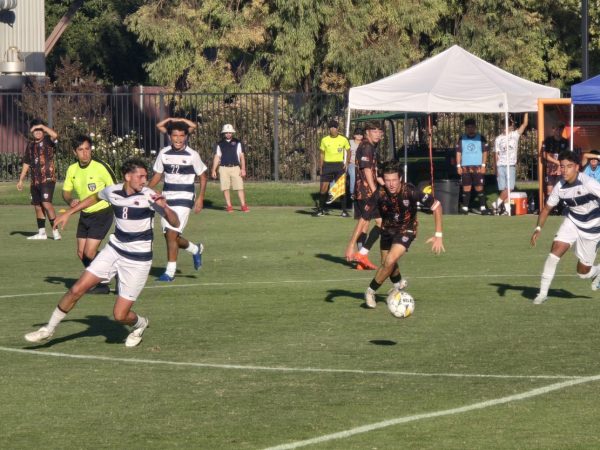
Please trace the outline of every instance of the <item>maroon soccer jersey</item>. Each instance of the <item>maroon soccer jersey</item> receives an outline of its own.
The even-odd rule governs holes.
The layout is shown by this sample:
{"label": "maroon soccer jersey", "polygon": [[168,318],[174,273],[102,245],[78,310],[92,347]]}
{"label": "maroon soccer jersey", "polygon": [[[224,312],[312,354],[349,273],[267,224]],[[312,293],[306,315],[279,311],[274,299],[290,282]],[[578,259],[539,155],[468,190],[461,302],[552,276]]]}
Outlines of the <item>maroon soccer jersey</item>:
{"label": "maroon soccer jersey", "polygon": [[[367,200],[372,194],[364,172],[365,169],[371,169],[374,179],[376,176],[377,162],[376,153],[376,149],[374,145],[363,139],[356,151],[355,163],[356,167],[356,178],[354,195],[356,200]],[[376,179],[375,182],[377,184]]]}
{"label": "maroon soccer jersey", "polygon": [[31,183],[35,186],[49,182],[56,182],[56,173],[54,160],[55,148],[55,144],[48,136],[44,136],[44,139],[40,143],[28,142],[23,159],[23,163],[29,165],[31,170]]}
{"label": "maroon soccer jersey", "polygon": [[378,188],[368,201],[366,206],[362,218],[368,220],[379,215],[382,220],[382,229],[390,233],[396,233],[400,234],[411,233],[416,235],[418,226],[417,215],[417,202],[427,208],[431,208],[435,202],[435,198],[430,194],[420,192],[411,184],[403,184],[399,192],[395,194],[390,194],[384,186]]}

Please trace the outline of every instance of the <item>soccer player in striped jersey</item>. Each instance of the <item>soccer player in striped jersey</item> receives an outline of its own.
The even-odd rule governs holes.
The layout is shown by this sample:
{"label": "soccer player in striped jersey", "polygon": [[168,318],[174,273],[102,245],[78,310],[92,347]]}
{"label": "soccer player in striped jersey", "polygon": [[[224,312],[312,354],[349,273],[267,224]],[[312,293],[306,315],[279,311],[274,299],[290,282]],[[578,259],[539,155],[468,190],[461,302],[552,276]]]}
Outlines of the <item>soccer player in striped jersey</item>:
{"label": "soccer player in striped jersey", "polygon": [[536,306],[547,301],[549,288],[555,274],[556,268],[561,257],[573,246],[578,261],[576,271],[581,279],[593,279],[591,286],[592,290],[598,290],[600,286],[600,265],[594,265],[598,245],[600,241],[600,183],[588,176],[579,172],[579,161],[577,155],[570,151],[562,151],[558,158],[561,175],[561,179],[554,187],[544,207],[539,214],[537,224],[530,241],[532,247],[534,247],[548,216],[557,205],[562,204],[567,212],[563,221],[553,241],[550,253],[547,258],[543,268],[540,290],[533,302]]}
{"label": "soccer player in striped jersey", "polygon": [[124,162],[121,171],[124,178],[124,183],[113,185],[93,194],[69,209],[66,213],[56,218],[54,226],[64,228],[71,215],[87,208],[104,199],[112,205],[115,216],[115,231],[110,237],[108,243],[86,269],[78,280],[61,299],[52,314],[48,323],[36,331],[26,334],[25,339],[30,342],[41,342],[51,338],[59,324],[88,290],[104,279],[110,280],[118,274],[118,293],[113,310],[114,317],[118,322],[134,327],[125,342],[126,347],[134,347],[141,342],[143,333],[149,324],[148,319],[137,314],[131,309],[145,285],[152,263],[153,222],[155,211],[165,218],[171,226],[176,227],[180,224],[176,213],[169,207],[163,197],[145,186],[147,181],[147,168],[141,159],[133,158]]}
{"label": "soccer player in striped jersey", "polygon": [[[151,189],[158,184],[164,176],[163,194],[167,200],[168,205],[178,214],[181,224],[177,227],[170,226],[164,218],[161,222],[167,246],[167,265],[165,271],[157,280],[169,282],[174,280],[177,266],[177,260],[179,249],[183,249],[192,254],[194,269],[199,270],[202,264],[201,255],[203,251],[202,243],[194,244],[181,235],[187,223],[191,209],[197,214],[202,210],[207,180],[207,168],[196,151],[186,145],[189,129],[189,121],[185,122],[175,118],[171,118],[166,126],[172,143],[160,151],[153,166],[154,174],[148,185]],[[200,188],[197,196],[195,199],[195,179],[197,175],[200,179]],[[167,119],[161,122],[163,129]]]}

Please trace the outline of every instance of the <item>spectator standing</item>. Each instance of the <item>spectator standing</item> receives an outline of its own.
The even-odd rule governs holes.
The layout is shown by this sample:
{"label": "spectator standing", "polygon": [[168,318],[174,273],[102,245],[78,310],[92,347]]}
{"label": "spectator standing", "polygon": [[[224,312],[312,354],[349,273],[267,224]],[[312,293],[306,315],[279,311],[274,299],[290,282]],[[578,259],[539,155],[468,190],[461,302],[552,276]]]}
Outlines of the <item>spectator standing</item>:
{"label": "spectator standing", "polygon": [[[515,130],[514,117],[509,117],[508,137],[504,132],[496,138],[494,148],[494,158],[495,172],[497,177],[498,189],[500,192],[498,199],[493,203],[492,209],[497,214],[503,214],[506,210],[506,204],[509,203],[508,196],[509,188],[511,191],[515,189],[516,167],[518,154],[519,140],[526,129],[528,125],[528,113],[524,113],[523,123]],[[504,127],[503,120],[500,127]]]}
{"label": "spectator standing", "polygon": [[[328,121],[329,134],[321,139],[320,146],[320,181],[319,204],[315,215],[318,217],[325,215],[325,207],[330,183],[338,179],[346,170],[350,149],[350,144],[347,138],[338,133],[339,123],[335,120]],[[345,194],[341,199],[342,210],[341,217],[349,217],[345,207]]]}
{"label": "spectator standing", "polygon": [[486,205],[484,190],[484,178],[488,153],[488,148],[487,139],[477,132],[476,122],[474,118],[465,119],[465,134],[462,135],[457,142],[456,151],[457,172],[461,177],[462,193],[461,208],[460,212],[468,215],[472,188],[473,186],[479,203],[479,209],[471,209],[475,213],[485,215],[491,214]]}
{"label": "spectator standing", "polygon": [[546,197],[552,192],[553,188],[560,179],[561,176],[558,157],[560,153],[569,149],[569,141],[562,136],[565,125],[559,122],[552,127],[552,135],[548,136],[543,142],[542,147],[542,157],[544,165],[544,180]]}
{"label": "spectator standing", "polygon": [[[47,236],[45,226],[46,216],[53,227],[56,214],[52,203],[56,180],[55,157],[55,150],[58,134],[52,129],[46,126],[41,119],[34,119],[31,123],[30,131],[34,138],[28,142],[23,159],[23,165],[17,186],[20,192],[23,188],[23,183],[27,174],[31,169],[31,183],[30,187],[31,203],[34,207],[37,221],[38,231],[35,235],[27,237],[31,240],[46,240]],[[59,230],[53,229],[53,240],[60,240],[61,236]]]}
{"label": "spectator standing", "polygon": [[350,147],[349,159],[348,161],[347,172],[349,183],[348,182],[351,200],[354,200],[355,185],[356,175],[356,152],[364,137],[364,130],[359,127],[354,129],[353,135],[353,139],[349,139]]}
{"label": "spectator standing", "polygon": [[583,173],[600,182],[600,169],[599,165],[600,151],[598,150],[593,150],[583,154],[582,164],[584,165]]}
{"label": "spectator standing", "polygon": [[223,193],[226,204],[226,211],[229,213],[233,212],[230,191],[232,189],[237,192],[241,207],[241,212],[250,212],[249,208],[246,203],[243,178],[246,178],[246,162],[244,152],[244,148],[241,141],[233,137],[235,130],[232,124],[225,124],[221,130],[222,140],[217,143],[214,149],[214,153],[211,177],[216,179],[218,174],[220,182],[220,188]]}

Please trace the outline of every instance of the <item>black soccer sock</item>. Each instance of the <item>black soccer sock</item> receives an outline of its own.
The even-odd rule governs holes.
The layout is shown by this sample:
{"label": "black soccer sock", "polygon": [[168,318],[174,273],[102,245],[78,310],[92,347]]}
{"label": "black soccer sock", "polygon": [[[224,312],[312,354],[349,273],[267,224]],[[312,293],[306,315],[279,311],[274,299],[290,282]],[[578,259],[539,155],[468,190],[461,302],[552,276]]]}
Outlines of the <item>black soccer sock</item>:
{"label": "black soccer sock", "polygon": [[375,226],[369,233],[369,234],[363,246],[365,249],[370,250],[379,238],[380,237],[381,229],[379,226]]}
{"label": "black soccer sock", "polygon": [[477,193],[477,198],[479,202],[481,208],[487,208],[486,202],[485,200],[485,196],[483,191]]}
{"label": "black soccer sock", "polygon": [[381,285],[381,283],[378,283],[374,278],[371,282],[369,286],[373,291],[377,291],[377,290]]}
{"label": "black soccer sock", "polygon": [[327,193],[320,193],[319,201],[319,205],[320,209],[325,209],[327,199],[328,195]]}
{"label": "black soccer sock", "polygon": [[399,283],[402,279],[402,277],[399,271],[397,274],[393,274],[389,276],[390,281],[394,284]]}
{"label": "black soccer sock", "polygon": [[38,217],[37,222],[38,229],[42,229],[45,228],[45,219],[39,219]]}
{"label": "black soccer sock", "polygon": [[55,218],[51,218],[53,219],[49,219],[50,224],[52,228],[53,228],[55,220]]}
{"label": "black soccer sock", "polygon": [[86,269],[89,265],[90,265],[93,259],[91,259],[88,257],[84,255],[82,258],[82,263]]}
{"label": "black soccer sock", "polygon": [[463,191],[462,196],[462,206],[468,208],[470,203],[471,191]]}
{"label": "black soccer sock", "polygon": [[363,232],[363,233],[360,234],[357,240],[357,244],[361,247],[364,247],[364,244],[367,238],[367,234]]}

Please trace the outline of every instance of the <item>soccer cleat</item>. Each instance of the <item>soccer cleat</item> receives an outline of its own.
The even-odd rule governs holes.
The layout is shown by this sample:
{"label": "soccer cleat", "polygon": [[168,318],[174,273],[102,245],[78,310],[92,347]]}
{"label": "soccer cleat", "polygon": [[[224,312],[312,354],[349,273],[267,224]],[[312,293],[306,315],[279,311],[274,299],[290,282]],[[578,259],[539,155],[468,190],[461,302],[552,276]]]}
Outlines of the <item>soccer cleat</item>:
{"label": "soccer cleat", "polygon": [[27,240],[47,240],[47,235],[44,233],[37,233],[37,234],[27,237]]}
{"label": "soccer cleat", "polygon": [[464,215],[468,215],[469,211],[468,208],[463,206],[459,209],[459,213]]}
{"label": "soccer cleat", "polygon": [[246,205],[242,205],[241,207],[241,211],[244,212],[249,212],[250,210],[248,206]]}
{"label": "soccer cleat", "polygon": [[340,216],[344,218],[350,217],[349,216],[349,215],[347,211],[343,210]]}
{"label": "soccer cleat", "polygon": [[319,208],[314,215],[316,216],[314,217],[321,217],[325,215],[325,214],[324,210]]}
{"label": "soccer cleat", "polygon": [[202,243],[198,243],[197,246],[198,246],[198,250],[196,253],[192,255],[193,259],[193,262],[195,270],[199,270],[201,268],[202,264],[202,255],[204,248]]}
{"label": "soccer cleat", "polygon": [[166,282],[170,282],[174,281],[174,277],[172,277],[165,272],[157,278],[157,281]]}
{"label": "soccer cleat", "polygon": [[375,293],[371,291],[369,287],[365,292],[365,301],[368,308],[376,308],[376,302]]}
{"label": "soccer cleat", "polygon": [[377,266],[375,265],[369,260],[367,255],[364,255],[360,253],[355,253],[353,256],[353,260],[361,264],[365,270],[376,270]]}
{"label": "soccer cleat", "polygon": [[408,284],[407,280],[403,279],[400,282],[400,286],[398,287],[394,286],[387,292],[388,296],[395,292],[399,292],[405,289],[408,285]]}
{"label": "soccer cleat", "polygon": [[28,333],[24,336],[25,340],[29,342],[36,343],[44,341],[50,338],[55,333],[50,331],[44,326],[36,331]]}
{"label": "soccer cleat", "polygon": [[61,235],[58,229],[53,229],[53,239],[56,240],[61,240]]}
{"label": "soccer cleat", "polygon": [[230,213],[233,212],[233,207],[231,205],[227,205],[229,206],[226,206],[226,212]]}
{"label": "soccer cleat", "polygon": [[541,293],[537,295],[533,301],[534,306],[535,305],[539,305],[543,303],[547,300],[548,297],[546,295],[542,295]]}
{"label": "soccer cleat", "polygon": [[103,295],[110,294],[110,289],[108,285],[104,283],[100,283],[98,284],[87,291],[87,294],[98,295]]}
{"label": "soccer cleat", "polygon": [[591,288],[594,292],[595,291],[600,289],[600,274],[593,279],[591,286]]}
{"label": "soccer cleat", "polygon": [[144,318],[144,324],[138,328],[134,329],[128,336],[125,343],[125,347],[134,347],[138,345],[142,340],[142,336],[145,330],[145,329],[149,327],[149,318]]}
{"label": "soccer cleat", "polygon": [[357,263],[355,269],[356,270],[362,271],[365,270],[363,266],[361,265],[363,264]]}
{"label": "soccer cleat", "polygon": [[487,208],[484,208],[480,210],[481,215],[494,215],[493,211]]}

